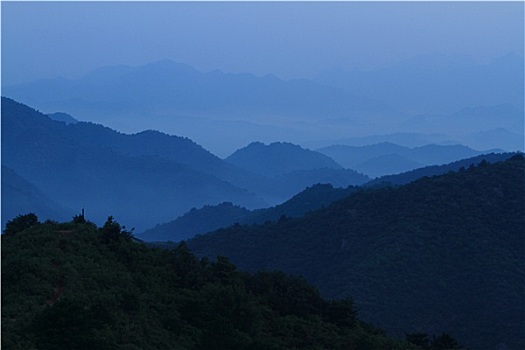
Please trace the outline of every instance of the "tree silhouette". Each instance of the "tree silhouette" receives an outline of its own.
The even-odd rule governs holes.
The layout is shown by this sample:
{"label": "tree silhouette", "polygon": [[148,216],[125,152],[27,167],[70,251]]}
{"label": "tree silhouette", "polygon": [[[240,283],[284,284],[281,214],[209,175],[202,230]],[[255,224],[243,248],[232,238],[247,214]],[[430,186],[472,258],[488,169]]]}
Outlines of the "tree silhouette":
{"label": "tree silhouette", "polygon": [[412,344],[420,346],[424,349],[430,349],[430,342],[428,334],[424,333],[406,333],[405,336],[406,336],[406,340]]}
{"label": "tree silhouette", "polygon": [[6,227],[4,231],[5,234],[14,234],[22,231],[38,224],[39,222],[37,216],[33,213],[23,215],[19,215],[15,218],[11,220],[6,223]]}
{"label": "tree silhouette", "polygon": [[127,241],[131,240],[132,236],[132,231],[126,231],[124,226],[122,226],[117,222],[113,220],[113,216],[109,216],[103,227],[100,230],[101,234],[101,238],[104,243],[117,242],[123,240],[127,240]]}
{"label": "tree silhouette", "polygon": [[439,336],[434,338],[432,342],[432,349],[441,350],[451,350],[460,349],[460,347],[456,340],[453,337],[446,333],[443,333]]}

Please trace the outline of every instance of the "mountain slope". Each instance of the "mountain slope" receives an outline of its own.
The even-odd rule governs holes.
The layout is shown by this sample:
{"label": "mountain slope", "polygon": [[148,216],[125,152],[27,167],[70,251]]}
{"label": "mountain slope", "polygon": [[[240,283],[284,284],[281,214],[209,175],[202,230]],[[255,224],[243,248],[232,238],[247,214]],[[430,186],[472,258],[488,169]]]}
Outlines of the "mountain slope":
{"label": "mountain slope", "polygon": [[[358,187],[336,188],[329,184],[318,184],[307,188],[280,205],[268,208],[258,209],[251,211],[229,203],[224,203],[214,206],[205,206],[199,209],[194,208],[180,217],[164,224],[160,224],[143,232],[138,236],[147,241],[177,241],[190,239],[198,234],[202,234],[230,226],[234,224],[259,224],[269,221],[276,221],[284,216],[292,218],[300,217],[311,211],[319,209],[345,197],[358,190]],[[424,177],[440,175],[477,165],[483,161],[494,163],[506,160],[518,154],[515,153],[502,153],[500,154],[486,154],[439,166],[429,166],[399,174],[379,177],[362,185],[366,187],[374,187],[388,185],[404,185]]]}
{"label": "mountain slope", "polygon": [[260,142],[254,142],[238,150],[224,160],[229,163],[250,173],[263,175],[268,179],[267,183],[272,184],[275,191],[288,198],[301,191],[307,187],[319,183],[330,184],[336,187],[345,187],[363,184],[368,181],[369,177],[350,169],[344,169],[332,159],[322,153],[303,148],[295,144],[284,142],[277,142],[266,145]]}
{"label": "mountain slope", "polygon": [[522,296],[525,281],[524,240],[525,163],[522,156],[516,156],[506,161],[494,164],[482,163],[467,170],[419,180],[395,189],[364,190],[302,218],[285,220],[275,224],[251,227],[239,226],[196,237],[188,242],[189,247],[200,256],[228,255],[240,268],[251,270],[278,269],[304,276],[328,297],[353,296],[365,319],[397,334],[407,331],[431,333],[437,329],[453,329],[460,343],[476,349],[493,349],[497,346],[505,346],[509,349],[522,349],[525,345],[522,330],[525,325],[522,311],[525,306]]}
{"label": "mountain slope", "polygon": [[202,234],[230,226],[234,224],[250,224],[263,223],[267,221],[276,221],[284,217],[299,217],[310,211],[318,209],[344,197],[355,191],[358,187],[336,188],[328,184],[316,184],[297,194],[287,201],[274,207],[259,209],[251,211],[228,202],[213,206],[205,206],[198,209],[194,208],[173,221],[158,225],[139,234],[140,238],[146,241],[171,241],[176,242],[189,239],[198,234]]}
{"label": "mountain slope", "polygon": [[330,158],[318,152],[308,150],[296,145],[289,143],[273,143],[268,145],[258,142],[254,142],[249,145],[235,152],[225,159],[230,163],[250,171],[268,176],[276,176],[300,170],[308,170],[326,168],[341,169],[342,167]]}
{"label": "mountain slope", "polygon": [[488,154],[485,154],[470,158],[464,159],[444,165],[439,165],[429,166],[406,172],[401,174],[382,176],[371,181],[365,184],[365,186],[373,186],[383,184],[404,185],[423,177],[441,175],[451,171],[458,171],[462,168],[467,168],[471,166],[475,166],[484,161],[491,163],[494,163],[506,160],[518,154],[516,153],[492,153]]}
{"label": "mountain slope", "polygon": [[77,120],[70,115],[66,113],[59,112],[55,112],[55,113],[48,114],[47,116],[53,120],[63,122],[67,124],[73,124],[78,122],[78,120]]}
{"label": "mountain slope", "polygon": [[167,60],[163,60],[136,67],[104,67],[77,80],[54,79],[41,81],[3,88],[4,94],[10,97],[35,106],[40,109],[65,110],[74,115],[80,115],[87,112],[109,113],[163,111],[168,110],[180,113],[199,113],[232,114],[240,115],[248,113],[261,115],[314,116],[319,114],[342,115],[359,112],[371,112],[389,108],[375,101],[350,95],[337,88],[319,85],[307,80],[284,81],[270,75],[259,77],[249,74],[231,74],[218,71],[203,73],[187,65]]}
{"label": "mountain slope", "polygon": [[409,344],[385,336],[381,330],[360,320],[351,299],[333,301],[321,299],[318,291],[302,279],[279,272],[262,272],[252,275],[240,271],[224,257],[211,260],[195,258],[183,244],[170,251],[155,249],[134,242],[117,222],[109,220],[100,228],[77,217],[75,222],[32,224],[1,235],[2,261],[2,349],[49,349],[60,350],[83,349],[163,349],[196,350],[266,349],[275,350],[315,348],[341,350],[350,348],[385,349],[408,349]]}
{"label": "mountain slope", "polygon": [[[101,221],[111,213],[139,229],[148,227],[183,213],[191,207],[228,200],[251,208],[263,206],[264,202],[252,194],[216,177],[157,154],[152,150],[141,153],[128,154],[133,150],[126,143],[132,136],[117,133],[109,128],[86,123],[66,124],[53,121],[46,116],[28,107],[2,97],[2,162],[39,188],[49,197],[74,213],[85,207],[92,220]],[[179,146],[180,158],[188,157],[185,152],[189,152],[196,158],[203,154],[205,159],[214,157],[188,140],[181,140],[171,137]],[[126,146],[119,149],[118,144]]]}
{"label": "mountain slope", "polygon": [[108,127],[91,123],[81,123],[70,126],[71,132],[75,134],[75,140],[91,147],[104,147],[128,156],[139,157],[161,157],[182,164],[198,171],[210,175],[256,194],[265,201],[272,204],[287,198],[287,191],[283,194],[278,191],[270,179],[234,166],[222,160],[188,138],[166,134],[158,131],[148,130],[130,135],[116,132]]}
{"label": "mountain slope", "polygon": [[399,173],[412,170],[423,166],[444,164],[456,161],[462,159],[476,156],[483,153],[462,145],[438,145],[430,144],[423,146],[411,148],[386,142],[377,144],[362,146],[335,145],[319,149],[318,151],[329,156],[344,166],[358,171],[374,177]]}
{"label": "mountain slope", "polygon": [[385,175],[402,173],[425,166],[421,163],[395,153],[393,154],[389,154],[383,155],[369,159],[361,163],[354,165],[353,168],[362,173],[366,174],[371,177],[376,178]]}
{"label": "mountain slope", "polygon": [[57,220],[64,220],[73,216],[73,212],[67,210],[61,207],[46,196],[37,188],[28,182],[6,166],[2,165],[1,175],[2,211],[1,215],[2,219],[1,225],[3,229],[7,221],[19,215],[34,212],[37,216]]}
{"label": "mountain slope", "polygon": [[[312,138],[337,135],[341,137],[362,129],[388,128],[393,120],[405,120],[408,116],[401,111],[392,108],[379,101],[364,97],[360,94],[351,95],[336,87],[321,85],[305,79],[286,81],[271,75],[261,77],[250,74],[232,74],[219,71],[201,72],[187,65],[166,60],[135,67],[106,67],[74,80],[58,79],[42,80],[15,86],[2,86],[4,95],[48,113],[59,111],[67,112],[81,120],[102,124],[126,133],[134,133],[149,129],[162,130],[170,134],[184,135],[189,137],[221,157],[225,157],[241,147],[255,140],[270,142],[282,140],[299,143]],[[372,126],[371,118],[380,121]],[[332,119],[335,123],[326,122]]]}
{"label": "mountain slope", "polygon": [[370,178],[367,176],[350,169],[343,169],[321,168],[320,169],[302,170],[293,171],[293,172],[277,176],[275,180],[277,188],[279,188],[281,193],[286,193],[288,198],[308,187],[314,184],[328,184],[340,188],[345,188],[349,186],[358,186],[368,182]]}
{"label": "mountain slope", "polygon": [[166,241],[179,242],[191,238],[195,235],[217,230],[217,229],[230,226],[238,222],[244,223],[251,213],[251,211],[231,203],[223,203],[213,206],[208,205],[198,209],[194,208],[172,221],[163,224],[159,224],[139,234],[138,237],[146,241],[164,242]]}

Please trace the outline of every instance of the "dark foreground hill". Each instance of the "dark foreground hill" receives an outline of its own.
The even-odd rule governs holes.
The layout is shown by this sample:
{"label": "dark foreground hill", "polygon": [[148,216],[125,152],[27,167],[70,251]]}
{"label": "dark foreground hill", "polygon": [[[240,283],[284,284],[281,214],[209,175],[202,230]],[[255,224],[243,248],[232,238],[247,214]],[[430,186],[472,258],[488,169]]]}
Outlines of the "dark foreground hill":
{"label": "dark foreground hill", "polygon": [[327,297],[339,298],[352,295],[365,320],[375,323],[396,335],[406,331],[431,333],[440,329],[452,329],[460,342],[473,349],[525,349],[524,322],[525,248],[523,244],[525,237],[525,170],[523,157],[518,155],[506,161],[493,164],[486,162],[462,171],[418,180],[402,187],[362,190],[326,208],[300,218],[254,226],[238,226],[199,236],[187,242],[189,246],[198,256],[226,255],[241,268],[253,271],[261,269],[281,269],[285,272],[302,275]]}
{"label": "dark foreground hill", "polygon": [[[70,223],[38,222],[36,216],[28,214],[11,221],[2,237],[2,349],[25,349],[58,350],[87,349],[110,350],[188,349],[217,350],[248,349],[252,350],[305,349],[422,349],[418,346],[385,336],[383,331],[359,320],[351,298],[330,301],[321,298],[318,291],[300,278],[286,275],[281,272],[260,272],[253,274],[242,273],[224,257],[213,261],[195,258],[183,243],[172,250],[158,250],[133,241],[130,233],[110,219],[100,228],[78,216]],[[457,348],[457,343],[447,333],[433,339],[433,349]],[[416,334],[411,338],[413,343],[421,338]]]}

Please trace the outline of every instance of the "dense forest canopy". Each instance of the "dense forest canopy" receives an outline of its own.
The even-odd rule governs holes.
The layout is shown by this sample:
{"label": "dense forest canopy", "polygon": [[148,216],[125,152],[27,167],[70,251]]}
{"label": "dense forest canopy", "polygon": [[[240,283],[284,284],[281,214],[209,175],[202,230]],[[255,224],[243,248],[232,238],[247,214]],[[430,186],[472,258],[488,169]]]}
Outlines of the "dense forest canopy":
{"label": "dense forest canopy", "polygon": [[485,162],[435,177],[425,177],[404,186],[362,189],[327,207],[308,214],[301,218],[284,218],[277,222],[258,225],[237,225],[188,240],[188,246],[199,256],[227,255],[238,267],[251,271],[279,269],[289,273],[302,275],[311,283],[319,288],[323,296],[333,298],[353,297],[364,319],[394,333],[413,332],[432,333],[436,329],[453,329],[459,341],[476,349],[490,349],[504,345],[511,349],[525,348],[523,310],[525,306],[523,297],[525,281],[525,216],[525,163],[522,155],[516,155],[508,160],[492,164]]}
{"label": "dense forest canopy", "polygon": [[9,349],[226,349],[424,349],[444,349],[445,343],[459,348],[456,341],[447,333],[435,335],[424,343],[416,335],[407,334],[405,341],[388,337],[381,329],[360,320],[352,299],[332,300],[323,299],[315,288],[307,284],[304,279],[277,271],[262,271],[252,274],[240,271],[223,256],[212,261],[195,257],[183,243],[170,250],[155,249],[135,241],[131,233],[110,217],[100,229],[80,215],[66,223],[48,222],[40,223],[34,214],[26,214],[11,220],[2,238],[2,348]]}

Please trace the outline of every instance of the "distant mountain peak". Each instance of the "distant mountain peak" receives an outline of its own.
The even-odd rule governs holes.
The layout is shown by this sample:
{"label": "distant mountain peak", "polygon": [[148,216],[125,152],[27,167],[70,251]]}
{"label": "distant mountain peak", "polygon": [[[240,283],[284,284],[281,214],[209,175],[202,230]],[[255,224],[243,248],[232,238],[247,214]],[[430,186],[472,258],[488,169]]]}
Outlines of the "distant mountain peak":
{"label": "distant mountain peak", "polygon": [[63,122],[67,124],[74,124],[78,122],[79,121],[70,115],[71,114],[60,112],[54,112],[56,113],[47,114],[47,116],[53,120]]}
{"label": "distant mountain peak", "polygon": [[252,172],[272,176],[281,175],[295,171],[302,170],[308,170],[326,168],[340,169],[343,167],[329,157],[316,151],[305,149],[298,145],[287,142],[274,142],[268,145],[260,142],[252,142],[247,146],[238,150],[228,157],[226,161]]}
{"label": "distant mountain peak", "polygon": [[245,147],[262,147],[266,146],[263,142],[257,141],[253,141],[255,142],[251,142],[248,146]]}
{"label": "distant mountain peak", "polygon": [[175,68],[180,69],[184,69],[190,71],[196,72],[197,73],[201,73],[200,71],[193,67],[187,64],[174,61],[170,59],[163,59],[156,61],[155,61],[138,67],[151,68],[156,68],[173,69]]}

